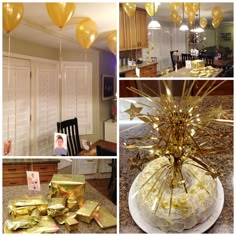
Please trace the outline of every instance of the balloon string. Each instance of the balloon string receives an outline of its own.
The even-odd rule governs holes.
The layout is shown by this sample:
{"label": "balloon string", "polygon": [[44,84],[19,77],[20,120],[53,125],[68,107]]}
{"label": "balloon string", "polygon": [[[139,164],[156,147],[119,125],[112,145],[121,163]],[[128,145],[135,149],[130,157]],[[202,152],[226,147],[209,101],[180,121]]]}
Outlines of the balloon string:
{"label": "balloon string", "polygon": [[8,33],[8,67],[7,71],[8,69],[7,76],[7,89],[8,87],[7,91],[8,103],[7,107],[8,105],[7,122],[7,142],[9,139],[9,130],[10,116],[9,118],[10,114],[10,110],[9,112],[10,108],[10,48],[11,50],[10,44],[11,40],[10,42],[10,33]]}
{"label": "balloon string", "polygon": [[60,128],[59,132],[62,132],[61,126],[62,116],[62,45],[61,38],[62,30],[60,27],[60,34],[59,51],[59,86],[60,84],[59,89],[59,118]]}
{"label": "balloon string", "polygon": [[137,50],[138,47],[137,42],[138,44],[137,30],[137,16],[135,13],[134,17],[135,25],[135,31],[136,45],[136,60],[137,58],[137,52],[138,48]]}
{"label": "balloon string", "polygon": [[[85,80],[86,86],[85,86],[87,89],[87,76],[88,64],[87,66],[88,62],[87,64],[88,60],[88,51],[89,50],[85,49],[85,55],[84,53],[85,59]],[[87,125],[87,123],[85,128],[86,136],[86,140],[88,140]],[[85,106],[86,112],[86,114],[88,114],[87,109],[88,106]]]}
{"label": "balloon string", "polygon": [[133,58],[132,53],[132,33],[131,29],[132,23],[132,19],[130,16],[129,20],[130,18],[130,28],[129,26],[130,34],[130,45],[131,55],[131,59],[132,61],[132,56]]}

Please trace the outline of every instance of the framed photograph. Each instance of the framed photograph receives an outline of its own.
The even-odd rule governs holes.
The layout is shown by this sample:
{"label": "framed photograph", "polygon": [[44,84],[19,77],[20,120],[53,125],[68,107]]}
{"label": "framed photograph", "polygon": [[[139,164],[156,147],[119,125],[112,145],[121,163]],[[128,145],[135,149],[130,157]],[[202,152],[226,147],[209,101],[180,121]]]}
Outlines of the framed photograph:
{"label": "framed photograph", "polygon": [[54,133],[54,154],[58,156],[66,156],[67,154],[67,135],[62,133]]}
{"label": "framed photograph", "polygon": [[115,98],[115,79],[114,75],[102,75],[102,99],[103,101],[108,100]]}
{"label": "framed photograph", "polygon": [[221,41],[231,41],[231,33],[229,32],[224,32],[226,33],[221,33],[220,37],[221,35]]}

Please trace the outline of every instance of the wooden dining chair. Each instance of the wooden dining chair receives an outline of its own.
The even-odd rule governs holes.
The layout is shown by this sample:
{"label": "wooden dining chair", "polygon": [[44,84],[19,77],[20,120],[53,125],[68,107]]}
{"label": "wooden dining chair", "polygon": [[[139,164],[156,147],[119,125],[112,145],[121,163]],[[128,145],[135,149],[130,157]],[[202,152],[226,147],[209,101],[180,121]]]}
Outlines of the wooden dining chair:
{"label": "wooden dining chair", "polygon": [[214,64],[214,57],[207,55],[200,55],[199,58],[200,59],[205,61],[205,66],[213,66]]}
{"label": "wooden dining chair", "polygon": [[73,118],[75,119],[71,119],[60,122],[57,122],[57,130],[59,133],[63,133],[67,135],[67,142],[68,152],[68,156],[74,156],[78,155],[78,153],[82,151],[82,149],[80,143],[79,131],[78,127],[78,123],[77,118]]}
{"label": "wooden dining chair", "polygon": [[110,164],[109,164],[112,168],[112,170],[110,180],[108,186],[109,194],[113,203],[116,204],[117,200],[116,196],[117,192],[117,187],[116,189],[117,183],[117,163],[116,159],[112,159],[112,163]]}
{"label": "wooden dining chair", "polygon": [[117,153],[110,150],[101,146],[97,145],[96,148],[96,152],[97,156],[116,156],[117,154]]}
{"label": "wooden dining chair", "polygon": [[178,52],[178,50],[172,50],[174,51],[170,51],[171,60],[173,69],[174,72],[175,68],[175,63],[176,63],[174,59],[174,54],[173,56],[174,52]]}

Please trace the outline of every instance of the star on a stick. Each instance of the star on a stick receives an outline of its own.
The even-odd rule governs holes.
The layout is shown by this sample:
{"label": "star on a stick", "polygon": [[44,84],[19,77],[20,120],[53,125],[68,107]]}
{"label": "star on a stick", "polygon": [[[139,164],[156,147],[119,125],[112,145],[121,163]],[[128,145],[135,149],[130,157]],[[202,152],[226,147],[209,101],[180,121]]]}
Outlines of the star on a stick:
{"label": "star on a stick", "polygon": [[124,111],[125,112],[127,112],[130,116],[130,120],[132,120],[138,115],[136,114],[141,112],[140,111],[144,108],[140,107],[135,107],[135,106],[132,102],[131,105],[129,109]]}

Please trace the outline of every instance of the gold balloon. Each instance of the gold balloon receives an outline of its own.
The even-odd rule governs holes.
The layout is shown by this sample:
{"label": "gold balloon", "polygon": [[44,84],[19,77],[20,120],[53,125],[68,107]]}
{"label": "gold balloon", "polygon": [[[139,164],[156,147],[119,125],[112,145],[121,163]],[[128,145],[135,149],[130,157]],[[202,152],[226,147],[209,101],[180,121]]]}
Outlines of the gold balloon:
{"label": "gold balloon", "polygon": [[98,35],[98,28],[96,23],[89,18],[86,18],[78,23],[76,31],[76,37],[79,43],[84,49],[88,49],[96,39]]}
{"label": "gold balloon", "polygon": [[134,3],[122,3],[122,7],[126,13],[129,17],[133,16],[136,10],[136,4]]}
{"label": "gold balloon", "polygon": [[200,6],[200,5],[199,1],[198,3],[192,3],[192,9],[195,13],[199,10]]}
{"label": "gold balloon", "polygon": [[183,5],[179,2],[170,2],[169,5],[172,10],[176,10]]}
{"label": "gold balloon", "polygon": [[181,16],[180,15],[176,18],[175,22],[179,27],[182,23],[182,21],[183,21]]}
{"label": "gold balloon", "polygon": [[116,51],[117,41],[117,31],[115,30],[111,32],[110,33],[107,38],[107,43],[108,47],[113,54],[116,55],[117,49]]}
{"label": "gold balloon", "polygon": [[206,18],[205,17],[201,17],[200,20],[200,22],[199,23],[202,28],[205,28],[207,26],[207,22],[208,23]]}
{"label": "gold balloon", "polygon": [[145,3],[145,8],[150,17],[154,16],[158,9],[158,5],[156,3],[152,2],[148,3]]}
{"label": "gold balloon", "polygon": [[222,9],[219,7],[216,7],[212,8],[212,14],[213,18],[218,18],[222,16]]}
{"label": "gold balloon", "polygon": [[76,7],[76,5],[75,3],[63,2],[49,2],[51,3],[46,3],[46,6],[48,14],[54,23],[60,28],[62,28],[66,25],[73,15]]}
{"label": "gold balloon", "polygon": [[4,30],[8,33],[15,29],[22,19],[24,12],[24,4],[22,3],[3,3],[2,7],[3,19],[3,26]]}
{"label": "gold balloon", "polygon": [[191,10],[192,11],[189,11],[187,15],[189,20],[192,21],[194,21],[195,17],[195,13]]}
{"label": "gold balloon", "polygon": [[176,20],[178,16],[179,16],[177,11],[175,10],[173,10],[171,14],[171,18],[174,22]]}
{"label": "gold balloon", "polygon": [[184,3],[184,11],[188,14],[189,11],[193,11],[193,4],[191,3]]}
{"label": "gold balloon", "polygon": [[212,25],[216,30],[218,28],[221,22],[221,20],[217,19],[213,19],[212,21]]}

